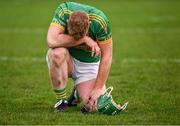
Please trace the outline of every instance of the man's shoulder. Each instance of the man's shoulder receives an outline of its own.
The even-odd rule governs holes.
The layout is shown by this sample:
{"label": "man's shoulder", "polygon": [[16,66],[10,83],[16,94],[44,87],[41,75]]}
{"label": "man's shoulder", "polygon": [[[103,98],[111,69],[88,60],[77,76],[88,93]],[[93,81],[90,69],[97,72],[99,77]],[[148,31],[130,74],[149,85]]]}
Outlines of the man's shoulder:
{"label": "man's shoulder", "polygon": [[96,13],[89,13],[89,17],[91,22],[91,26],[94,26],[92,28],[98,29],[98,30],[102,29],[106,31],[106,29],[110,27],[108,18],[106,16],[102,11],[96,11]]}
{"label": "man's shoulder", "polygon": [[104,12],[96,8],[93,8],[89,13],[89,17],[91,21],[94,25],[96,25],[97,28],[99,26],[103,28],[106,27],[107,27],[108,22],[109,24],[109,19],[107,17]]}

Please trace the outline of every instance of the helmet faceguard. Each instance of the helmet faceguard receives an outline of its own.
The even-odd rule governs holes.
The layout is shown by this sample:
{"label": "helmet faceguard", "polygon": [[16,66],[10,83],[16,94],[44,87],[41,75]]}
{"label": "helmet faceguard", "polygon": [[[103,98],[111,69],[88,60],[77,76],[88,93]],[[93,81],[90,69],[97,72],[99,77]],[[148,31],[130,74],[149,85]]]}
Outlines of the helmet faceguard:
{"label": "helmet faceguard", "polygon": [[125,110],[128,104],[128,102],[127,102],[123,105],[122,106],[118,104],[115,103],[112,97],[111,93],[113,89],[113,87],[110,87],[106,89],[105,93],[98,98],[97,105],[98,112],[104,114],[110,115],[114,115],[124,110],[124,108]]}

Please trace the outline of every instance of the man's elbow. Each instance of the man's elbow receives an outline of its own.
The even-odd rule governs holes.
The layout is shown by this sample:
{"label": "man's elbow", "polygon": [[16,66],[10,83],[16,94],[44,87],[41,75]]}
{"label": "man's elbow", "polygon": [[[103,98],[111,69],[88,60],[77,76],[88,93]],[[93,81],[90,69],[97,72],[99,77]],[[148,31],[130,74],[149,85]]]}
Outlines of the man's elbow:
{"label": "man's elbow", "polygon": [[55,48],[53,44],[49,42],[47,42],[47,47],[50,48]]}
{"label": "man's elbow", "polygon": [[47,37],[47,44],[48,48],[55,48],[55,41],[51,38]]}

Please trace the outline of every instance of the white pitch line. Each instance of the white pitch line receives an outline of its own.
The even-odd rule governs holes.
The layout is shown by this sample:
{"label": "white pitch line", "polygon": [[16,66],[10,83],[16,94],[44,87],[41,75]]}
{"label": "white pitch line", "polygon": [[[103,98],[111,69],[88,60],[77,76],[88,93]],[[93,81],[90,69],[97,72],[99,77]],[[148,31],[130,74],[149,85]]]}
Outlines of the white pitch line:
{"label": "white pitch line", "polygon": [[[173,59],[155,59],[151,58],[143,59],[129,58],[130,59],[126,58],[128,59],[124,59],[119,62],[123,64],[132,63],[155,63],[153,64],[160,63],[164,64],[169,63],[175,63],[180,64],[180,59],[175,58]],[[45,56],[44,58],[42,57],[12,57],[4,56],[0,56],[0,62],[8,62],[6,61],[15,62],[46,62]],[[117,63],[114,59],[113,62],[113,63]]]}
{"label": "white pitch line", "polygon": [[144,19],[145,20],[152,22],[161,22],[174,21],[179,21],[179,17],[175,15],[160,15],[162,16],[158,15],[160,16],[150,16]]}
{"label": "white pitch line", "polygon": [[179,33],[180,32],[180,28],[159,28],[161,27],[157,28],[159,27],[153,28],[149,27],[143,28],[139,27],[129,28],[123,28],[116,26],[118,27],[114,27],[114,30],[116,30],[121,33],[136,33],[140,34],[155,33]]}
{"label": "white pitch line", "polygon": [[24,27],[24,28],[17,27],[13,28],[2,28],[0,29],[0,33],[8,34],[8,33],[23,34],[45,34],[46,33],[48,29],[42,28],[30,28],[26,27],[28,28]]}
{"label": "white pitch line", "polygon": [[126,59],[122,60],[121,64],[122,62],[122,64],[131,63],[175,63],[179,64],[180,63],[180,59]]}
{"label": "white pitch line", "polygon": [[1,56],[0,59],[0,61],[4,62],[3,61],[17,62],[44,62],[47,60],[45,58],[37,57],[11,57]]}

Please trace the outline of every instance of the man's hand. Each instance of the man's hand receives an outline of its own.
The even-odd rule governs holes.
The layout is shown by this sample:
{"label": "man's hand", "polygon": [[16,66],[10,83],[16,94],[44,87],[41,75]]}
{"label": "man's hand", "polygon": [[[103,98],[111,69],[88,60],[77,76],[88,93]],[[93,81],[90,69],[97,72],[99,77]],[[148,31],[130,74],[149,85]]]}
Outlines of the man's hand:
{"label": "man's hand", "polygon": [[97,101],[99,96],[103,93],[103,89],[99,88],[97,89],[92,90],[89,96],[89,98],[85,106],[91,111],[97,110]]}
{"label": "man's hand", "polygon": [[97,43],[89,37],[87,36],[84,37],[86,45],[90,47],[91,49],[91,56],[93,57],[100,56],[101,55],[101,51]]}

